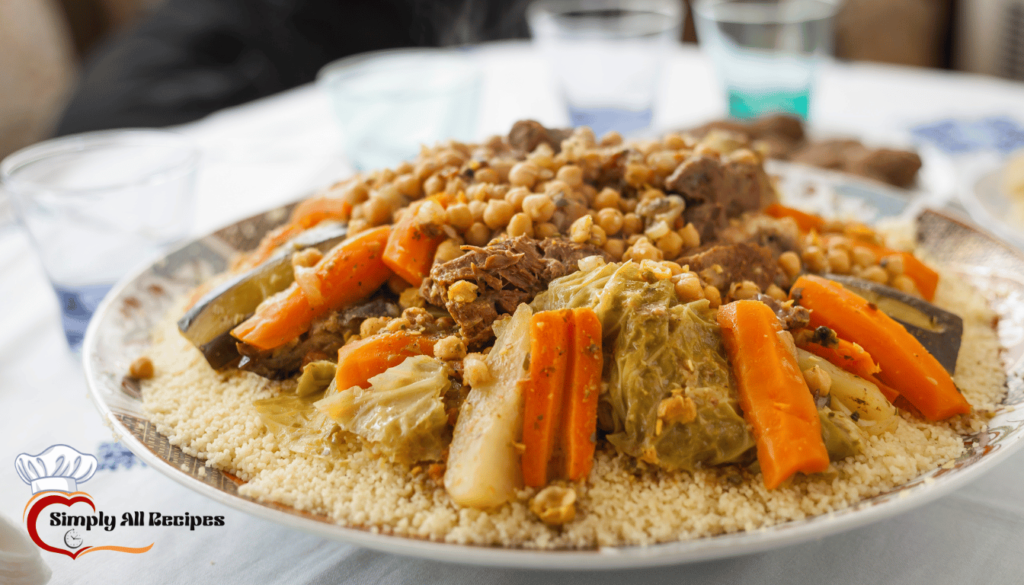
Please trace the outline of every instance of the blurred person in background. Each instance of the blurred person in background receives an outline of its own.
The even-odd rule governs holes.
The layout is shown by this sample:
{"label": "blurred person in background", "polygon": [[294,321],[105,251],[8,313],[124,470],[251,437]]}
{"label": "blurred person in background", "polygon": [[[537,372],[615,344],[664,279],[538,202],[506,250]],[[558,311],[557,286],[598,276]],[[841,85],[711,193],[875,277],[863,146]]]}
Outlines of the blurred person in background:
{"label": "blurred person in background", "polygon": [[59,122],[56,135],[119,127],[164,126],[194,121],[214,111],[276,93],[314,80],[319,69],[333,60],[361,52],[413,46],[447,46],[529,36],[524,14],[528,0],[168,0],[135,28],[97,49],[85,63],[78,85]]}

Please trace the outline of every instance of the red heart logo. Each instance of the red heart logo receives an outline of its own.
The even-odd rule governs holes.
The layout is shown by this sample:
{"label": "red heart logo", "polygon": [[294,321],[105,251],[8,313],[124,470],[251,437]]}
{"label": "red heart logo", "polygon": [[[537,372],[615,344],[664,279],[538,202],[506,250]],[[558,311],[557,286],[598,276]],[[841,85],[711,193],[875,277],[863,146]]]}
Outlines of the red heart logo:
{"label": "red heart logo", "polygon": [[50,546],[42,540],[37,531],[36,521],[40,513],[49,506],[57,504],[64,505],[69,507],[76,503],[88,503],[95,513],[96,507],[88,494],[69,497],[58,492],[54,492],[50,495],[45,496],[33,503],[28,513],[26,521],[29,534],[33,541],[43,550],[66,555],[73,559],[93,547],[86,546],[74,552]]}

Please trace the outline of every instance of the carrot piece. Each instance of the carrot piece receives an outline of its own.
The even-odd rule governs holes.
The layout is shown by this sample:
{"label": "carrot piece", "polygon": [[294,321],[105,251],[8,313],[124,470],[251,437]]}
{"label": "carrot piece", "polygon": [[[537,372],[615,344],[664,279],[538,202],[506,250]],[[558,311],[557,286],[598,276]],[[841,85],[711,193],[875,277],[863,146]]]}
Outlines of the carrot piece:
{"label": "carrot piece", "polygon": [[[933,301],[939,278],[938,273],[931,269],[913,254],[905,251],[900,251],[885,247],[855,236],[853,245],[863,247],[874,253],[877,261],[883,257],[895,254],[902,258],[904,267],[904,274],[913,280],[918,290],[924,299],[930,302]],[[825,235],[824,239],[827,243],[834,238]]]}
{"label": "carrot piece", "polygon": [[293,283],[289,288],[263,302],[253,316],[233,329],[231,333],[235,338],[263,350],[275,349],[304,333],[315,318],[366,297],[378,289],[392,274],[382,261],[382,254],[390,230],[388,225],[362,232],[340,243],[327,253],[312,270],[322,298],[319,304],[310,301],[298,282]]}
{"label": "carrot piece", "polygon": [[600,392],[603,363],[601,322],[592,308],[578,308],[573,310],[572,333],[563,410],[561,437],[564,455],[564,476],[570,480],[576,481],[587,477],[591,471],[596,443],[596,432],[598,397]]}
{"label": "carrot piece", "polygon": [[387,333],[348,343],[338,350],[338,363],[335,380],[337,389],[343,390],[356,386],[366,389],[370,386],[369,379],[384,372],[392,367],[399,365],[408,358],[419,355],[433,356],[433,347],[438,338],[398,331],[394,333]]}
{"label": "carrot piece", "polygon": [[773,311],[766,305],[757,301],[743,300],[720,307],[717,319],[721,329],[724,343],[737,379],[740,403],[745,417],[753,428],[764,484],[767,489],[774,489],[796,472],[813,473],[825,471],[830,462],[822,437],[819,417],[811,394],[795,358],[778,336],[781,326]]}
{"label": "carrot piece", "polygon": [[845,289],[841,284],[814,275],[803,275],[792,285],[791,298],[797,299],[800,305],[811,310],[810,325],[814,327],[824,325],[834,330],[838,336],[860,344],[876,360],[881,369],[876,377],[908,400],[929,420],[942,420],[954,415],[970,412],[971,406],[957,389],[952,379],[941,365],[906,329],[863,298]]}
{"label": "carrot piece", "polygon": [[232,267],[232,271],[239,272],[253,268],[265,262],[275,251],[279,247],[303,231],[301,226],[290,224],[285,224],[268,232],[261,240],[256,249],[240,258]]}
{"label": "carrot piece", "polygon": [[442,193],[411,205],[399,222],[396,223],[389,239],[384,254],[384,263],[412,286],[419,286],[429,273],[438,247],[445,239],[444,233],[439,231],[434,236],[420,226],[417,219],[417,212],[426,201],[433,201],[447,208],[448,198]]}
{"label": "carrot piece", "polygon": [[800,348],[810,352],[828,361],[836,366],[875,384],[887,399],[892,403],[900,394],[887,385],[883,384],[875,375],[881,370],[870,354],[859,345],[839,338],[837,347],[833,348],[826,347],[816,343],[810,342],[797,344]]}
{"label": "carrot piece", "polygon": [[290,224],[299,226],[303,229],[308,229],[326,220],[336,220],[343,221],[348,220],[352,210],[352,206],[349,202],[338,197],[333,197],[325,195],[319,195],[300,202],[293,210],[291,217]]}
{"label": "carrot piece", "polygon": [[768,215],[780,219],[788,217],[793,219],[802,232],[808,232],[814,230],[820,232],[823,230],[826,221],[820,216],[808,213],[776,203],[772,203],[763,210]]}
{"label": "carrot piece", "polygon": [[569,356],[572,346],[572,311],[568,309],[535,313],[531,318],[530,329],[531,341],[529,378],[524,382],[524,409],[522,470],[525,485],[531,487],[541,487],[547,484],[549,476],[549,466],[555,451],[557,437],[561,420],[563,397]]}

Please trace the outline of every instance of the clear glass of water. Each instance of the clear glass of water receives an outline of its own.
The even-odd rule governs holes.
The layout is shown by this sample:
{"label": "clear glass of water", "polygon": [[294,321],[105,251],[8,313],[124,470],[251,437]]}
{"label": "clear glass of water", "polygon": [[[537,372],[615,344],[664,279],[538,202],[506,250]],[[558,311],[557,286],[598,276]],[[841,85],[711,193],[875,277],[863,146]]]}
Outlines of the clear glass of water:
{"label": "clear glass of water", "polygon": [[612,129],[625,135],[651,126],[656,93],[666,50],[680,41],[685,7],[679,0],[538,0],[528,7],[527,16],[533,37],[542,54],[554,69],[573,126],[588,126],[599,136]]}
{"label": "clear glass of water", "polygon": [[91,315],[112,285],[132,267],[156,255],[161,249],[186,235],[192,223],[194,206],[193,187],[200,154],[188,138],[171,132],[155,130],[120,130],[81,134],[42,142],[14,153],[0,163],[0,179],[13,200],[16,213],[29,234],[60,302],[64,331],[71,350],[78,352]]}
{"label": "clear glass of water", "polygon": [[807,119],[817,63],[833,53],[834,18],[839,6],[838,0],[697,0],[692,4],[699,43],[712,59],[724,84],[731,117],[749,118],[771,113],[788,113]]}
{"label": "clear glass of water", "polygon": [[363,54],[338,60],[325,66],[318,75],[319,84],[329,96],[341,128],[347,155],[356,168],[362,170],[387,167],[415,157],[422,145],[431,145],[446,138],[467,141],[475,138],[481,75],[471,57],[463,52],[437,49],[402,49]]}

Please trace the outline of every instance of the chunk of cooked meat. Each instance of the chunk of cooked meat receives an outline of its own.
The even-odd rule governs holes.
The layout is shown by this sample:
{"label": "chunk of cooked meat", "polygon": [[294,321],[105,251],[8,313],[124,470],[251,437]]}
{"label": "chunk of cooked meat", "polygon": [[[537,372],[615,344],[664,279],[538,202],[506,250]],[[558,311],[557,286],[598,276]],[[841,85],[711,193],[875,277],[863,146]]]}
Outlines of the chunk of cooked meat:
{"label": "chunk of cooked meat", "polygon": [[758,210],[775,200],[775,193],[770,181],[760,164],[755,160],[726,158],[724,163],[713,157],[702,155],[694,155],[683,161],[665,181],[667,191],[681,195],[689,206],[698,207],[709,204],[717,204],[721,206],[727,218],[737,217],[745,212]]}
{"label": "chunk of cooked meat", "polygon": [[908,187],[913,183],[922,164],[920,156],[914,152],[888,149],[878,149],[869,151],[861,157],[851,159],[845,167],[848,172],[876,179],[886,183],[901,187]]}
{"label": "chunk of cooked meat", "polygon": [[[463,338],[469,346],[478,346],[493,336],[491,325],[500,315],[513,313],[520,303],[530,302],[535,295],[546,289],[550,280],[578,271],[578,260],[595,255],[610,259],[604,251],[588,244],[578,244],[565,240],[550,238],[536,240],[523,235],[491,243],[485,247],[463,246],[469,252],[458,258],[433,267],[429,276],[421,286],[420,293],[431,304],[445,307],[462,329]],[[459,302],[448,295],[448,289],[462,280],[477,285],[476,298],[470,302]]]}
{"label": "chunk of cooked meat", "polygon": [[386,299],[378,298],[342,310],[330,313],[313,322],[308,332],[283,346],[265,352],[242,342],[236,344],[239,352],[243,357],[238,367],[269,379],[284,379],[296,374],[307,362],[324,359],[336,362],[338,349],[345,343],[345,336],[359,331],[360,324],[366,319],[372,317],[398,317],[401,311],[396,304]]}
{"label": "chunk of cooked meat", "polygon": [[713,246],[699,253],[677,260],[679,264],[689,266],[691,271],[696,272],[705,282],[716,287],[724,295],[732,284],[748,280],[756,284],[761,291],[766,290],[769,285],[773,283],[778,268],[769,249],[755,244],[745,243],[734,244]]}
{"label": "chunk of cooked meat", "polygon": [[705,203],[694,207],[687,207],[683,215],[685,223],[692,223],[700,236],[700,240],[702,244],[712,243],[718,239],[719,233],[729,225],[724,209],[719,203]]}
{"label": "chunk of cooked meat", "polygon": [[792,330],[804,328],[809,325],[810,315],[810,311],[803,307],[796,305],[791,301],[782,302],[772,297],[765,294],[757,294],[755,299],[767,305],[771,308],[787,330]]}
{"label": "chunk of cooked meat", "polygon": [[507,137],[508,144],[515,149],[525,153],[531,152],[542,143],[548,143],[556,154],[561,151],[561,141],[567,138],[572,134],[572,129],[550,129],[533,120],[520,120],[514,124]]}

